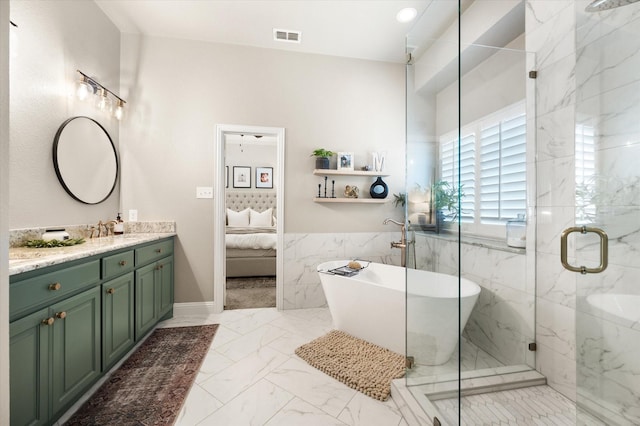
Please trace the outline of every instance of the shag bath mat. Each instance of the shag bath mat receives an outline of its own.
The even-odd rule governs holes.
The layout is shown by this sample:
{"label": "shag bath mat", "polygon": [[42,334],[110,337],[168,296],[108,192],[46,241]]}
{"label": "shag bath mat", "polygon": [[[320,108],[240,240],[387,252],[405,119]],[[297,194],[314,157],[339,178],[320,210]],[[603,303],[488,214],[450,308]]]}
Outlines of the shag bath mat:
{"label": "shag bath mat", "polygon": [[405,373],[405,360],[404,356],[350,335],[341,331],[333,330],[325,335],[299,347],[295,350],[296,354],[312,366],[345,384],[373,398],[384,401],[389,397],[391,381],[403,377]]}
{"label": "shag bath mat", "polygon": [[210,347],[218,325],[199,326],[156,329],[148,339],[125,361],[71,418],[65,425],[172,425],[179,413],[204,359]]}

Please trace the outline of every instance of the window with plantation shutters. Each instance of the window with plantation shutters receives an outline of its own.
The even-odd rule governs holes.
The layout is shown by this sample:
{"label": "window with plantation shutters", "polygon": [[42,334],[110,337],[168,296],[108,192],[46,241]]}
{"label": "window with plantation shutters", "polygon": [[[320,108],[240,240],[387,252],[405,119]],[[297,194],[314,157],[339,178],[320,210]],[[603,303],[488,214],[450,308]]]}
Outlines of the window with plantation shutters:
{"label": "window with plantation shutters", "polygon": [[525,214],[526,210],[526,117],[524,113],[514,117],[502,120],[481,130],[479,143],[480,147],[480,200],[479,205],[481,222],[501,222],[512,218],[516,218],[518,214]]}
{"label": "window with plantation shutters", "polygon": [[462,186],[461,209],[462,222],[472,224],[479,233],[491,233],[482,229],[493,224],[501,224],[510,219],[526,213],[526,119],[524,102],[520,102],[467,125],[462,128],[462,135],[459,148],[457,131],[441,136],[440,155],[441,179],[457,186],[458,180]]}
{"label": "window with plantation shutters", "polygon": [[575,131],[576,138],[575,143],[575,161],[576,193],[576,224],[587,224],[592,223],[596,215],[595,197],[596,189],[595,156],[595,131],[594,127],[581,124],[577,124]]}
{"label": "window with plantation shutters", "polygon": [[461,216],[462,220],[473,220],[475,208],[475,135],[473,133],[462,136],[460,146],[458,150],[457,136],[449,135],[442,144],[441,153],[441,179],[447,182],[454,188],[460,181],[462,192],[464,195],[461,199]]}

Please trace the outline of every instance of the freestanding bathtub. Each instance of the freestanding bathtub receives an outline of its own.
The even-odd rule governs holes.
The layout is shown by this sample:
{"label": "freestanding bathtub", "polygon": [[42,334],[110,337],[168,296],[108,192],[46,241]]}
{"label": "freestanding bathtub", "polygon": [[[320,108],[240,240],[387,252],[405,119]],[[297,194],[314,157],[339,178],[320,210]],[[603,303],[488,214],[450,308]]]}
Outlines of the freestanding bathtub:
{"label": "freestanding bathtub", "polygon": [[[458,329],[458,277],[434,272],[409,269],[397,266],[373,263],[354,276],[348,277],[326,273],[331,270],[348,264],[348,259],[321,263],[317,268],[335,328],[362,339],[386,348],[394,352],[414,357],[416,364],[437,365],[445,363],[451,358],[466,323],[480,293],[480,285],[461,277],[460,306],[460,329]],[[409,283],[407,291],[406,279]]]}

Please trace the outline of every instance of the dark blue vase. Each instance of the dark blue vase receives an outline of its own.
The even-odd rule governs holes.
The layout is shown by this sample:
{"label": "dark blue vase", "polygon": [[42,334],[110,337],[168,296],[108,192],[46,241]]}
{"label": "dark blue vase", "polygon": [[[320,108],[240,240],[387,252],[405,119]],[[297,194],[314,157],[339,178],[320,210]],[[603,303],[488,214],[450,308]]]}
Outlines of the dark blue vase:
{"label": "dark blue vase", "polygon": [[386,183],[380,178],[382,177],[377,177],[376,181],[371,185],[370,190],[370,194],[372,198],[383,199],[387,197],[388,193],[388,187]]}

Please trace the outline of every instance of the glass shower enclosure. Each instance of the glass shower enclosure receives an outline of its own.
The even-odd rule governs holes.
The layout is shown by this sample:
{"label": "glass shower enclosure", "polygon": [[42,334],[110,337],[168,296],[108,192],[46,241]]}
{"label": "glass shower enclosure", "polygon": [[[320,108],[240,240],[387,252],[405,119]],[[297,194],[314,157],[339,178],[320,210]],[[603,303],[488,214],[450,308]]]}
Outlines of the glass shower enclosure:
{"label": "glass shower enclosure", "polygon": [[[422,411],[415,416],[419,424],[436,424],[435,413],[442,424],[475,423],[461,413],[460,401],[468,393],[489,393],[504,387],[532,386],[545,383],[576,405],[575,425],[640,425],[640,286],[637,278],[640,274],[640,73],[640,1],[621,0],[527,1],[465,1],[433,0],[416,23],[407,37],[407,139],[406,214],[409,232],[407,283],[407,358],[406,388]],[[595,3],[595,12],[586,10]]]}
{"label": "glass shower enclosure", "polygon": [[[407,370],[406,385],[426,413],[426,420],[433,425],[432,407],[436,407],[444,424],[460,424],[459,398],[466,393],[506,389],[519,383],[542,384],[545,380],[535,369],[535,244],[534,183],[535,79],[527,73],[534,68],[534,56],[525,52],[524,2],[504,2],[487,13],[483,2],[435,0],[430,4],[407,37],[407,143],[406,212],[411,244],[408,256],[407,289],[407,353],[412,367]],[[507,224],[514,234],[507,238]]]}

